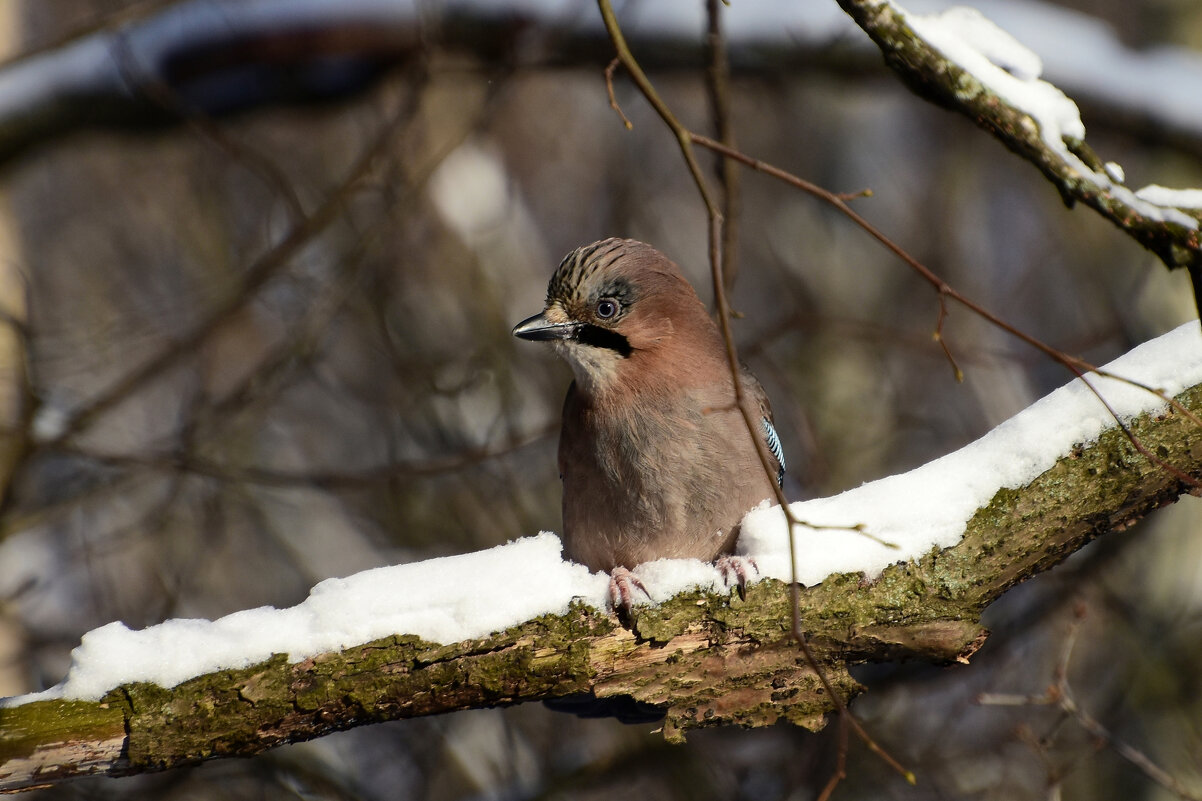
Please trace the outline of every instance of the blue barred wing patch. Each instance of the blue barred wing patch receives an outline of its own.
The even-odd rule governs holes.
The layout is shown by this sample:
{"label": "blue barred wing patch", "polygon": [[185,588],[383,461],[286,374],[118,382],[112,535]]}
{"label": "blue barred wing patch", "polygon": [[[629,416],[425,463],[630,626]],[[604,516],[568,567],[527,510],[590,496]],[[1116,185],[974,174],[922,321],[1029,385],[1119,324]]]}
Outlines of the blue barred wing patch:
{"label": "blue barred wing patch", "polygon": [[766,416],[762,421],[763,432],[767,446],[777,460],[779,465],[777,477],[778,486],[783,486],[783,481],[786,470],[786,463],[781,443],[775,427]]}

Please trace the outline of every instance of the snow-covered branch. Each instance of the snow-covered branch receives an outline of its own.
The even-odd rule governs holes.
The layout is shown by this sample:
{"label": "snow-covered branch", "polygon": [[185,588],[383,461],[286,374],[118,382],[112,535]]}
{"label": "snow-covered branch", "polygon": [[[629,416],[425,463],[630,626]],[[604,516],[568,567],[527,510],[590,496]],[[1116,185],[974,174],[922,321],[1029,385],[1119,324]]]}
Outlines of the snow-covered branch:
{"label": "snow-covered branch", "polygon": [[[0,790],[25,788],[92,773],[122,775],[261,750],[372,722],[585,693],[633,698],[665,709],[664,735],[676,740],[692,727],[719,725],[764,726],[782,719],[817,728],[832,706],[790,639],[787,585],[772,578],[750,585],[745,600],[715,590],[710,567],[683,559],[650,563],[641,574],[655,596],[674,594],[660,604],[636,606],[628,628],[600,609],[608,580],[560,559],[557,539],[545,533],[479,553],[386,568],[323,582],[296,608],[247,610],[216,621],[175,620],[137,632],[115,623],[85,635],[65,682],[49,691],[0,704]],[[982,610],[1012,586],[1051,567],[1100,534],[1118,530],[1189,489],[1181,474],[1202,477],[1202,337],[1193,322],[1125,356],[1107,369],[1173,393],[1179,406],[1167,405],[1146,389],[1091,377],[1127,425],[1124,433],[1078,381],[1048,396],[979,441],[921,468],[829,499],[796,505],[797,514],[859,513],[865,532],[817,530],[799,536],[803,564],[802,619],[813,650],[831,681],[850,697],[861,689],[847,670],[859,663],[912,658],[945,662],[968,660],[988,634],[978,623]],[[747,520],[747,549],[770,577],[787,570],[773,548],[773,512],[765,509]],[[963,497],[984,498],[964,516]],[[1130,437],[1162,463],[1144,458]]]}
{"label": "snow-covered branch", "polygon": [[[472,52],[484,63],[519,60],[529,64],[603,64],[610,56],[605,30],[587,0],[451,0],[419,6],[410,0],[347,0],[337,3],[314,0],[192,0],[114,17],[110,25],[34,50],[0,66],[0,164],[83,127],[135,128],[174,121],[187,114],[218,115],[263,105],[343,96],[368,84],[383,71],[420,53],[429,40],[449,49]],[[1202,58],[1183,48],[1130,49],[1102,19],[1046,3],[980,0],[976,5],[1042,55],[1049,79],[1092,104],[1113,125],[1157,133],[1196,153],[1202,136],[1202,123],[1195,105],[1179,101],[1197,94],[1202,81]],[[835,4],[775,1],[730,8],[726,21],[732,71],[741,75],[787,72],[821,62],[858,68],[871,51]],[[703,3],[666,8],[644,7],[623,25],[647,67],[695,69],[700,61],[705,24]],[[947,4],[936,0],[913,0],[922,12]]]}
{"label": "snow-covered branch", "polygon": [[963,113],[1041,171],[1070,206],[1078,201],[1089,205],[1158,256],[1169,268],[1188,267],[1197,286],[1202,269],[1202,239],[1199,235],[1202,195],[1196,190],[1174,191],[1151,185],[1135,192],[1124,186],[1122,166],[1103,162],[1085,143],[1085,130],[1075,104],[1060,89],[1041,79],[1042,61],[1031,51],[974,9],[958,7],[930,16],[912,14],[891,0],[839,0],[840,4],[880,48],[887,64],[918,94],[938,104]]}

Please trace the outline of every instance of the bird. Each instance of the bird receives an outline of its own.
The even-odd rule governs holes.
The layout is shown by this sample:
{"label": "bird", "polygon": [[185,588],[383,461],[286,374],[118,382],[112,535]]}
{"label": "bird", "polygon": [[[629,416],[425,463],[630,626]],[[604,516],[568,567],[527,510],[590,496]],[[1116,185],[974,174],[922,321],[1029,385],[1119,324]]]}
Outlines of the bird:
{"label": "bird", "polygon": [[558,456],[562,490],[564,556],[611,577],[610,598],[616,608],[629,614],[635,592],[647,590],[630,571],[640,563],[662,558],[693,558],[717,563],[728,583],[737,578],[740,591],[755,564],[731,555],[743,516],[766,499],[772,499],[784,480],[785,460],[767,396],[760,382],[742,365],[739,376],[745,405],[773,469],[769,476],[738,405],[725,341],[702,301],[676,264],[652,246],[633,239],[608,238],[574,250],[563,259],[549,281],[544,310],[518,323],[511,333],[520,339],[550,343],[574,374],[564,402]]}

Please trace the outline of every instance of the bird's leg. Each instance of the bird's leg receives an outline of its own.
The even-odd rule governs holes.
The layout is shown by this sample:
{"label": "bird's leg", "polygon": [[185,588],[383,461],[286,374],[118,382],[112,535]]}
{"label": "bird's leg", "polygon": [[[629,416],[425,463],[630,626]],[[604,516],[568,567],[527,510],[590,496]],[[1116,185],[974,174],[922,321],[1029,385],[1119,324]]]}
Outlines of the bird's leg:
{"label": "bird's leg", "polygon": [[643,582],[627,568],[619,566],[612,569],[609,590],[611,604],[620,616],[629,616],[633,603],[633,594],[636,589],[649,598],[651,598]]}
{"label": "bird's leg", "polygon": [[737,583],[737,588],[740,599],[746,600],[746,585],[749,579],[758,573],[758,567],[751,557],[740,556],[727,554],[720,557],[714,561],[714,565],[719,571],[727,587],[731,586],[733,578]]}

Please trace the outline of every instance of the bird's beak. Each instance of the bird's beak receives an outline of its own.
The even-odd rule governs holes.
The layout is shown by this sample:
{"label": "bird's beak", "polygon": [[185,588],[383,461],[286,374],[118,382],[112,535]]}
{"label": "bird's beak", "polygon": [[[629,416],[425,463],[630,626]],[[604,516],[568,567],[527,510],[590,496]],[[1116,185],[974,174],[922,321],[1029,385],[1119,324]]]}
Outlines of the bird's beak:
{"label": "bird's beak", "polygon": [[532,341],[555,341],[573,338],[578,332],[581,324],[573,321],[552,322],[547,319],[544,312],[528,318],[517,324],[511,332],[516,337]]}

